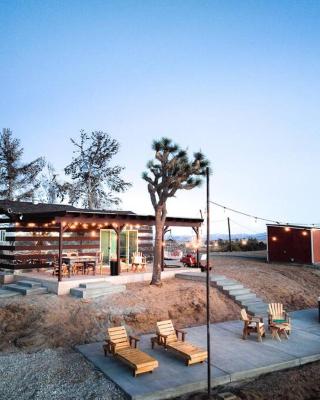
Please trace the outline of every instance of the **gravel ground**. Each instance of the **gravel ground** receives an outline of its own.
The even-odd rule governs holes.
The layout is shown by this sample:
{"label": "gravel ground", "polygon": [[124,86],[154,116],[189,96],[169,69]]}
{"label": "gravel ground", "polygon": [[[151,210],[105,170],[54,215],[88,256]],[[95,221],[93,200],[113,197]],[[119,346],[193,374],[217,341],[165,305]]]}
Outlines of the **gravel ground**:
{"label": "gravel ground", "polygon": [[74,351],[59,348],[54,350],[48,349],[31,354],[20,352],[0,356],[0,400],[67,400],[71,399],[76,400],[124,400],[125,396],[113,383],[105,378],[101,373],[94,369],[84,359],[81,355]]}

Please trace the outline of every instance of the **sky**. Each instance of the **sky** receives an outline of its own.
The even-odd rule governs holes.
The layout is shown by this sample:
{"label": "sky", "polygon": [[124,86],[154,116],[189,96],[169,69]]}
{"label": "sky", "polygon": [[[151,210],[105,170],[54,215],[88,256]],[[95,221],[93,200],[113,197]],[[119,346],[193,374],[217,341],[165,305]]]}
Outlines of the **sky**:
{"label": "sky", "polygon": [[[0,126],[10,128],[25,147],[25,162],[42,155],[61,173],[72,157],[70,137],[77,138],[81,129],[106,131],[120,142],[121,148],[114,161],[126,167],[123,176],[134,185],[123,197],[122,208],[145,214],[153,213],[145,182],[140,178],[147,161],[153,157],[151,146],[153,139],[168,136],[191,153],[201,149],[210,160],[213,173],[210,179],[212,200],[247,213],[284,222],[320,223],[319,201],[320,99],[320,1],[289,1],[187,1],[80,1],[29,1],[0,0]],[[167,203],[169,215],[196,217],[205,209],[205,185],[197,190],[181,192]],[[226,217],[230,215],[233,232],[262,232],[266,223],[231,213],[213,206],[211,210],[211,232],[226,232]]]}

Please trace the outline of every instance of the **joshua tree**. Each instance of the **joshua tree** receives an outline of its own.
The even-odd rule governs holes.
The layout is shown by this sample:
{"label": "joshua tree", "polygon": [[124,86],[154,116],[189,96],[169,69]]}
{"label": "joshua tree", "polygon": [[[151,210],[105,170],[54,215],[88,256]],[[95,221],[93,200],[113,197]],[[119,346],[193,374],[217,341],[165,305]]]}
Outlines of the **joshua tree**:
{"label": "joshua tree", "polygon": [[116,205],[120,204],[120,199],[114,196],[114,193],[120,193],[125,191],[131,184],[124,181],[120,176],[124,167],[118,166],[110,166],[109,164],[113,156],[117,154],[120,146],[117,140],[111,138],[109,134],[101,131],[95,131],[89,134],[82,130],[80,133],[80,142],[73,139],[70,140],[75,145],[74,156],[71,162],[64,170],[66,175],[71,177],[72,182],[60,185],[62,196],[67,194],[71,204],[81,203],[86,208],[98,209],[105,206]]}
{"label": "joshua tree", "polygon": [[35,160],[28,163],[22,163],[23,149],[20,144],[20,140],[13,137],[10,129],[3,129],[2,134],[0,134],[0,198],[11,200],[29,200],[33,199],[36,192],[40,185],[38,178],[38,176],[44,165],[44,159],[40,157]]}
{"label": "joshua tree", "polygon": [[161,140],[153,142],[152,148],[155,152],[155,159],[148,162],[147,167],[149,171],[143,173],[142,178],[148,182],[148,189],[153,207],[155,212],[155,236],[154,259],[153,272],[151,284],[157,285],[161,285],[162,242],[167,213],[167,200],[175,195],[178,190],[190,190],[200,185],[206,172],[206,167],[210,164],[201,152],[193,153],[193,159],[189,160],[186,150],[181,149],[168,138],[162,138]]}

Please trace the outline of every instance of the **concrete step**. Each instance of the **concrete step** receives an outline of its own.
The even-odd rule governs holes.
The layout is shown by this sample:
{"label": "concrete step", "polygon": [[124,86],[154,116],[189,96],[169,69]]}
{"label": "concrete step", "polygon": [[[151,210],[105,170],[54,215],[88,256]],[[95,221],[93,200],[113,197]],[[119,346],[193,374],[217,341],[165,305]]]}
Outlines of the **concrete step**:
{"label": "concrete step", "polygon": [[234,285],[238,284],[240,282],[237,282],[237,281],[225,278],[226,279],[215,281],[217,280],[212,280],[211,283],[212,281],[215,285],[223,287],[223,286]]}
{"label": "concrete step", "polygon": [[36,287],[34,288],[24,287],[20,285],[16,284],[8,284],[2,286],[2,289],[6,289],[5,290],[17,292],[23,295],[41,294],[46,293],[47,293],[47,288],[43,287]]}
{"label": "concrete step", "polygon": [[251,312],[267,314],[267,310],[266,306],[262,305],[258,305],[260,306],[251,306],[246,309],[250,312]]}
{"label": "concrete step", "polygon": [[124,285],[107,285],[104,287],[98,287],[84,288],[86,287],[72,288],[70,290],[70,295],[71,295],[78,298],[94,298],[102,296],[109,295],[116,293],[122,292],[126,290],[126,286]]}
{"label": "concrete step", "polygon": [[206,277],[204,274],[193,272],[188,272],[184,273],[179,273],[175,274],[175,278],[187,280],[199,281],[203,281],[203,283],[206,279]]}
{"label": "concrete step", "polygon": [[243,300],[252,299],[256,298],[256,295],[253,293],[249,293],[245,294],[233,296],[235,300],[241,302]]}
{"label": "concrete step", "polygon": [[81,288],[97,288],[111,286],[115,286],[115,285],[109,282],[103,281],[99,281],[97,282],[90,282],[82,283],[78,286]]}
{"label": "concrete step", "polygon": [[244,288],[242,289],[230,290],[229,293],[230,296],[233,297],[240,295],[248,294],[251,293],[250,289]]}
{"label": "concrete step", "polygon": [[224,285],[222,286],[223,290],[227,291],[240,289],[244,289],[244,286],[240,284],[234,284],[232,285]]}
{"label": "concrete step", "polygon": [[39,282],[31,281],[24,280],[20,280],[22,281],[18,281],[14,283],[17,284],[17,285],[29,288],[35,288],[40,287],[43,285]]}
{"label": "concrete step", "polygon": [[217,275],[214,274],[210,276],[210,280],[217,281],[219,281],[227,279],[226,277],[227,276]]}
{"label": "concrete step", "polygon": [[7,298],[16,296],[20,296],[20,294],[18,292],[0,289],[0,298]]}
{"label": "concrete step", "polygon": [[242,305],[246,307],[252,304],[253,306],[253,304],[262,303],[264,304],[264,301],[260,298],[257,297],[252,299],[251,298],[246,300],[247,299],[242,300]]}

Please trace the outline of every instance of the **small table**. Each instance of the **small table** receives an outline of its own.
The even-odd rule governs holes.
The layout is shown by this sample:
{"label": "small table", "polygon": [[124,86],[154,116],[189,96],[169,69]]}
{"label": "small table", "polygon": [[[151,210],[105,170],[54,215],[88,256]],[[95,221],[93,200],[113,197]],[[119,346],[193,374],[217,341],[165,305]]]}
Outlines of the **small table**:
{"label": "small table", "polygon": [[84,274],[88,266],[88,264],[93,264],[93,273],[95,276],[96,272],[96,265],[97,257],[93,256],[65,256],[63,257],[62,258],[62,262],[66,264],[67,264],[68,272],[70,278],[71,274],[71,268],[73,264],[78,263],[83,263],[84,268],[83,271]]}
{"label": "small table", "polygon": [[288,327],[289,329],[289,324],[287,323],[275,323],[270,326],[272,337],[274,339],[281,341],[280,335],[281,337],[282,333],[284,335],[286,339],[289,339],[287,333]]}

